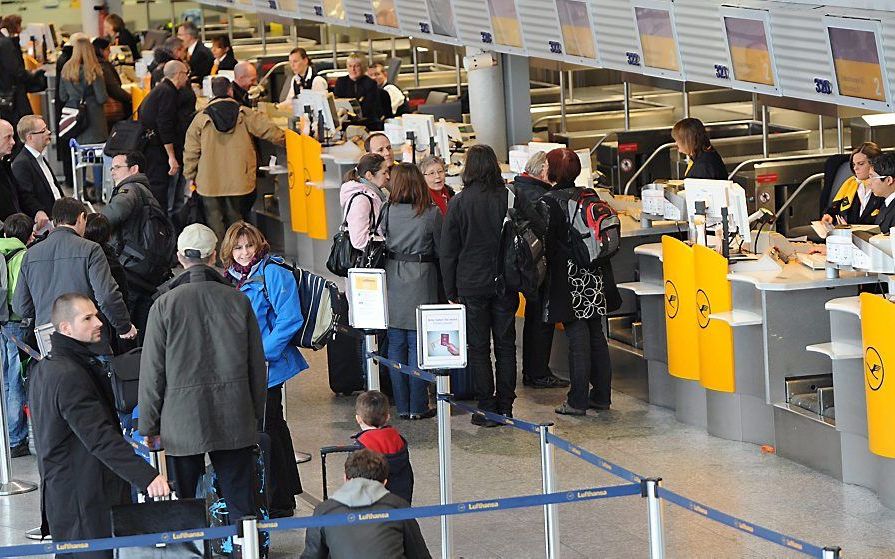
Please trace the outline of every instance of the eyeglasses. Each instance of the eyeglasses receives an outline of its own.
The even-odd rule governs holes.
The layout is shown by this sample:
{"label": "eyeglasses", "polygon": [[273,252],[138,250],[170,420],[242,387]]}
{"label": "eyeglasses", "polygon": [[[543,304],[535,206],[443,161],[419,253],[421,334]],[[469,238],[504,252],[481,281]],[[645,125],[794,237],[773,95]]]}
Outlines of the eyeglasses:
{"label": "eyeglasses", "polygon": [[442,169],[428,171],[423,175],[426,176],[442,176],[446,175],[446,171],[442,168]]}
{"label": "eyeglasses", "polygon": [[35,131],[31,132],[31,134],[36,135],[41,135],[45,134],[49,132],[49,129],[47,128],[42,129],[44,130]]}
{"label": "eyeglasses", "polygon": [[886,175],[882,176],[876,175],[872,175],[867,178],[872,179],[877,179],[881,181],[886,179],[891,177]]}

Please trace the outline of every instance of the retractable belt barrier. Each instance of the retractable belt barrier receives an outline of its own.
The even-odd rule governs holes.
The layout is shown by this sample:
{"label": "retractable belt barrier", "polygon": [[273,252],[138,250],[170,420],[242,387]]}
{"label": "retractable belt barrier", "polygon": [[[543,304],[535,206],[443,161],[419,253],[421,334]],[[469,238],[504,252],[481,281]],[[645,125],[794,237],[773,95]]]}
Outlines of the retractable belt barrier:
{"label": "retractable belt barrier", "polygon": [[[714,521],[767,541],[806,555],[823,559],[839,558],[841,549],[835,546],[821,547],[797,538],[780,533],[735,517],[697,502],[666,489],[659,484],[662,478],[646,478],[613,463],[548,431],[545,436],[547,442],[580,459],[630,483],[629,487],[637,486],[643,496],[647,496],[649,485],[659,500],[664,500]],[[447,402],[453,406],[473,414],[480,414],[489,420],[525,431],[538,434],[544,430],[545,424],[538,424],[480,409],[454,400],[450,394],[437,394],[438,400]],[[424,379],[434,383],[437,379],[437,375],[371,353],[367,356],[406,375]],[[651,557],[662,556],[662,553],[654,553],[651,548]]]}
{"label": "retractable belt barrier", "polygon": [[[545,494],[538,494],[486,500],[478,500],[442,505],[435,505],[388,510],[379,510],[362,513],[335,514],[257,522],[257,529],[272,532],[320,527],[341,526],[399,521],[411,519],[470,514],[557,504],[562,504],[639,495],[642,487],[636,483],[614,486],[595,487]],[[226,538],[237,534],[237,526],[214,527],[122,537],[0,547],[0,557],[19,557],[58,553],[82,553],[132,547],[146,547],[177,542]]]}

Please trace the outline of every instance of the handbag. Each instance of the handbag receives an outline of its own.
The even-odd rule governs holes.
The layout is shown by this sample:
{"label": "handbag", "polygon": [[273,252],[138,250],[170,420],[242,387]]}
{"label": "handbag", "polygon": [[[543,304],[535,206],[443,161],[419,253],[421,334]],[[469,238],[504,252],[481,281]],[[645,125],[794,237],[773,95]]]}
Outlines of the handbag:
{"label": "handbag", "polygon": [[31,74],[29,79],[26,83],[25,89],[27,93],[38,93],[48,90],[48,81],[44,72],[39,70]]}
{"label": "handbag", "polygon": [[379,220],[374,222],[374,216],[371,202],[370,225],[369,238],[357,262],[355,267],[360,268],[382,269],[385,265],[387,253],[385,240],[375,238],[383,219],[388,214],[389,205],[387,202],[380,212]]}
{"label": "handbag", "polygon": [[172,214],[172,221],[176,231],[180,232],[189,225],[196,223],[205,224],[204,212],[202,207],[201,196],[193,185],[190,196],[186,200],[183,206]]}
{"label": "handbag", "polygon": [[116,410],[121,413],[132,413],[137,404],[138,398],[139,379],[142,348],[135,348],[125,353],[113,357],[108,368],[108,375],[112,388]]}
{"label": "handbag", "polygon": [[329,271],[334,274],[341,277],[347,277],[349,269],[354,267],[363,253],[351,245],[350,235],[348,229],[348,217],[352,205],[355,199],[359,196],[364,196],[370,199],[371,209],[372,216],[372,199],[365,194],[358,192],[349,199],[344,216],[343,222],[340,224],[338,232],[334,236],[330,254],[327,260],[326,266]]}
{"label": "handbag", "polygon": [[[200,529],[208,526],[205,499],[182,499],[178,500],[166,500],[116,506],[111,509],[112,534],[116,537],[186,530]],[[210,546],[200,540],[188,540],[151,547],[115,549],[115,558],[140,559],[184,558],[195,559],[211,557]]]}
{"label": "handbag", "polygon": [[59,138],[70,139],[75,138],[87,129],[88,125],[88,118],[86,96],[86,92],[80,99],[77,108],[63,107],[61,111],[62,115],[59,122]]}
{"label": "handbag", "polygon": [[[126,120],[120,120],[113,125],[108,138],[105,143],[104,150],[105,155],[111,157],[118,155],[139,151],[143,151],[147,144],[148,137],[146,129],[140,121],[136,120],[124,119]],[[123,106],[119,103],[119,109],[123,111]]]}

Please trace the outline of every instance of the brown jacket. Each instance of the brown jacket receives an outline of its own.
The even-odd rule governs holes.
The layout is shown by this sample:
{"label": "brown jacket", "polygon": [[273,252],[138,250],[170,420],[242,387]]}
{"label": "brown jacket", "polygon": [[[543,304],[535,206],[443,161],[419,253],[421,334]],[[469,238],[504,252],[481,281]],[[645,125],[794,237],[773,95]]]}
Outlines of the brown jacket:
{"label": "brown jacket", "polygon": [[209,197],[245,195],[255,190],[257,159],[253,138],[259,138],[280,145],[285,145],[285,136],[283,130],[276,126],[263,113],[241,106],[231,98],[216,98],[202,111],[197,114],[187,130],[184,153],[184,175],[196,184],[199,195]]}

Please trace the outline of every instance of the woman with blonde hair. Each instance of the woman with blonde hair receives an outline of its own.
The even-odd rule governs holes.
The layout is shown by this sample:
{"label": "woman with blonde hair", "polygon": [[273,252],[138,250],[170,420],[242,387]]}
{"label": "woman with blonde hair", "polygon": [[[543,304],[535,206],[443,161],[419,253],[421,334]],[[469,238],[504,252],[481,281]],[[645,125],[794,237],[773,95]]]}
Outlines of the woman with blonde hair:
{"label": "woman with blonde hair", "polygon": [[83,99],[87,117],[86,127],[75,137],[80,144],[102,143],[108,138],[107,122],[103,106],[108,99],[108,95],[102,69],[92,44],[87,37],[77,39],[74,43],[70,60],[63,67],[61,73],[59,96],[59,103],[66,108],[79,109]]}

